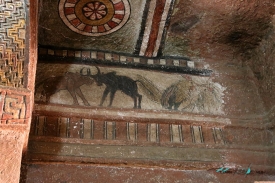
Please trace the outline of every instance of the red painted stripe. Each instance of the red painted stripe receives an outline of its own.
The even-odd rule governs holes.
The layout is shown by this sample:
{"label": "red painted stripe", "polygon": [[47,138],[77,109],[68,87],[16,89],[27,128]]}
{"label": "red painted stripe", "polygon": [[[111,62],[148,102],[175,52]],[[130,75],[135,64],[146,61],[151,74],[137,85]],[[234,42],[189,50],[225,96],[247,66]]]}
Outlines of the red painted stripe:
{"label": "red painted stripe", "polygon": [[105,29],[103,25],[99,25],[101,26],[98,26],[98,32],[99,32],[102,33],[100,32],[105,32]]}
{"label": "red painted stripe", "polygon": [[156,8],[154,12],[152,25],[151,28],[150,36],[148,42],[147,48],[145,52],[145,56],[152,57],[154,50],[158,35],[159,30],[159,26],[164,9],[166,0],[157,0],[156,5],[157,3]]}
{"label": "red painted stripe", "polygon": [[88,25],[84,28],[84,30],[83,31],[91,33],[89,32],[92,32],[92,26]]}
{"label": "red painted stripe", "polygon": [[117,26],[118,24],[116,22],[110,21],[109,20],[108,25],[111,27],[109,28],[113,28]]}
{"label": "red painted stripe", "polygon": [[76,27],[81,24],[81,21],[77,18],[75,19],[70,21],[72,25],[74,25]]}
{"label": "red painted stripe", "polygon": [[112,17],[122,20],[124,16],[125,15],[117,14],[116,14]]}
{"label": "red painted stripe", "polygon": [[65,15],[75,14],[73,13],[75,13],[74,8],[65,8],[64,11]]}
{"label": "red painted stripe", "polygon": [[125,8],[123,2],[118,2],[120,3],[114,4],[114,9],[117,10],[124,10]]}

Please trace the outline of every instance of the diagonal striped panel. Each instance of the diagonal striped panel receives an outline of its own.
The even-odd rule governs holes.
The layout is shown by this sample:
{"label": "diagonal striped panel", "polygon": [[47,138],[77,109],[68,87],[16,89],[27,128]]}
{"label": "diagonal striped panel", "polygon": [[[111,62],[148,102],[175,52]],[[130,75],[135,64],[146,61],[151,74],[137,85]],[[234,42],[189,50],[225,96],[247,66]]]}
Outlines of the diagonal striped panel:
{"label": "diagonal striped panel", "polygon": [[155,57],[157,56],[160,47],[161,41],[163,34],[165,31],[165,25],[168,17],[169,11],[171,8],[172,4],[172,0],[152,0],[151,2],[150,0],[149,10],[145,28],[142,42],[139,54],[140,56]]}

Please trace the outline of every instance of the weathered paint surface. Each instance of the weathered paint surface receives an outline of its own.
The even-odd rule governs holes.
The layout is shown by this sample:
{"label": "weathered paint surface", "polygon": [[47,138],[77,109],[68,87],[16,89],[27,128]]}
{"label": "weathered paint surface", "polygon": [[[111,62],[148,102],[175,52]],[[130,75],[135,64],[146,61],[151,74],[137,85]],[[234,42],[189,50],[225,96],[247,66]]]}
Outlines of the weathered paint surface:
{"label": "weathered paint surface", "polygon": [[[59,104],[74,105],[99,106],[97,105],[119,108],[137,108],[157,110],[176,110],[190,112],[212,114],[223,114],[223,97],[225,88],[218,83],[212,81],[212,77],[204,77],[176,74],[167,74],[160,72],[155,72],[132,69],[102,67],[98,67],[98,69],[94,66],[71,64],[43,64],[39,64],[36,85],[36,90],[35,101],[40,102],[55,103]],[[112,92],[114,96],[112,104],[110,103]],[[106,96],[102,99],[105,90]],[[75,96],[77,96],[77,101]]]}
{"label": "weathered paint surface", "polygon": [[[88,25],[96,24],[97,22],[81,17],[86,20],[86,24],[82,24],[78,19],[74,27],[67,18],[65,18],[67,23],[70,27],[69,27],[63,22],[65,14],[64,9],[61,14],[58,11],[59,1],[41,1],[40,5],[39,24],[42,26],[39,26],[39,44],[44,45],[48,45],[61,47],[65,47],[87,49],[94,49],[114,51],[128,53],[133,53],[135,50],[135,46],[139,36],[145,3],[145,0],[138,1],[130,0],[129,3],[129,7],[125,8],[125,11],[121,12],[122,13],[130,17],[127,19],[122,19],[118,26],[115,26],[118,24],[112,21],[109,27],[103,29],[105,30],[109,29],[111,30],[100,33],[101,27],[97,26],[93,28],[94,27],[88,27],[85,29],[84,25]],[[76,13],[78,12],[81,13],[83,9],[77,9],[72,11]],[[96,35],[96,37],[92,36],[82,35],[83,34]],[[111,1],[101,1],[104,2],[110,4]],[[69,3],[69,5],[73,5],[73,3]],[[94,28],[94,33],[91,32]],[[127,3],[129,1],[123,0]],[[106,15],[102,20],[108,16]],[[87,0],[82,2],[88,2]],[[115,3],[120,1],[114,1]],[[117,12],[118,16],[120,12]],[[75,1],[69,1],[72,2],[77,2]],[[81,4],[82,0],[81,2],[77,4]],[[70,28],[73,27],[73,30]],[[111,28],[113,26],[115,27]]]}

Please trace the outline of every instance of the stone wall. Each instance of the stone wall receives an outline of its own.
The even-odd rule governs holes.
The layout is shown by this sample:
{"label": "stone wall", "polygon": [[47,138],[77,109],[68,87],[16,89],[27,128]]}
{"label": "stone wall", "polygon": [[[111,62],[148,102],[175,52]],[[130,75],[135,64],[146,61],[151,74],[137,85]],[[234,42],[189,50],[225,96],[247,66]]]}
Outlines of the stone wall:
{"label": "stone wall", "polygon": [[[31,120],[31,116],[33,105],[33,98],[34,82],[36,66],[37,53],[36,55],[37,45],[36,37],[37,31],[37,1],[31,1],[31,5],[29,2],[21,0],[2,0],[0,7],[1,21],[0,19],[1,28],[0,33],[1,35],[0,44],[0,115],[0,182],[4,183],[9,182],[14,183],[19,182],[22,155],[25,155],[27,149],[27,145]],[[32,22],[29,21],[31,18]]]}

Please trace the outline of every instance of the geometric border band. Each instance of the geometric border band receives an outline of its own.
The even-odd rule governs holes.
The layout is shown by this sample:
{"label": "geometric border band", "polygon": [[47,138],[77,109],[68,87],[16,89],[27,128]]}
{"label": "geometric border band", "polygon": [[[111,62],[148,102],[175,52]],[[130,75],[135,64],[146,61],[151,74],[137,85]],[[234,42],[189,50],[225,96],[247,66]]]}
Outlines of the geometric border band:
{"label": "geometric border band", "polygon": [[38,53],[39,57],[39,61],[52,62],[57,62],[59,61],[64,62],[79,63],[98,65],[117,66],[121,67],[148,70],[156,70],[166,72],[187,74],[203,76],[209,76],[213,72],[207,69],[203,69],[203,65],[199,62],[195,62],[190,60],[186,58],[170,57],[164,58],[152,58],[136,56],[129,55],[125,54],[108,52],[91,50],[76,50],[60,48],[56,48],[44,46],[39,46],[39,51]]}

